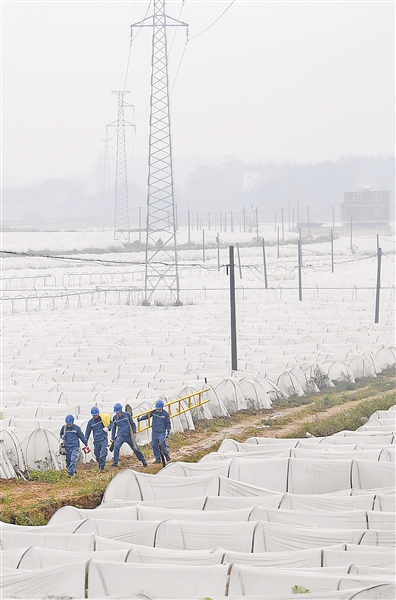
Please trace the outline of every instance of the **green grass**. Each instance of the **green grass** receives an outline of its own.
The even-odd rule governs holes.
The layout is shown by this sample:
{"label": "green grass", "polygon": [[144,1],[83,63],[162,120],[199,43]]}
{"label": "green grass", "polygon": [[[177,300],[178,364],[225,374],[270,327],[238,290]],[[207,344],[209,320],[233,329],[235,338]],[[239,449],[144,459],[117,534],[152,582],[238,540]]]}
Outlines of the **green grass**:
{"label": "green grass", "polygon": [[354,431],[363,425],[372,414],[378,410],[387,410],[396,403],[396,392],[388,396],[366,401],[339,414],[321,418],[317,417],[312,421],[304,424],[298,427],[286,435],[279,437],[294,438],[305,438],[307,432],[317,437],[329,436],[344,430]]}

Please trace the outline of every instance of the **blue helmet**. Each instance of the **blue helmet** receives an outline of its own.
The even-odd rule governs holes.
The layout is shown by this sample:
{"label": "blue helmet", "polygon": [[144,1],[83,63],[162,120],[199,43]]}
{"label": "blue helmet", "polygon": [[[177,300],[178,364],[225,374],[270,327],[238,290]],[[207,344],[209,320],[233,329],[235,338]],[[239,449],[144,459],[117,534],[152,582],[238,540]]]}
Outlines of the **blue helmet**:
{"label": "blue helmet", "polygon": [[156,401],[155,406],[156,409],[162,409],[164,406],[164,402],[160,399]]}
{"label": "blue helmet", "polygon": [[120,403],[116,403],[114,406],[114,412],[117,412],[115,413],[122,411],[122,405]]}
{"label": "blue helmet", "polygon": [[65,418],[65,422],[66,424],[73,423],[74,423],[74,416],[70,414],[68,414]]}
{"label": "blue helmet", "polygon": [[91,409],[91,415],[99,415],[99,410],[97,406],[93,406]]}

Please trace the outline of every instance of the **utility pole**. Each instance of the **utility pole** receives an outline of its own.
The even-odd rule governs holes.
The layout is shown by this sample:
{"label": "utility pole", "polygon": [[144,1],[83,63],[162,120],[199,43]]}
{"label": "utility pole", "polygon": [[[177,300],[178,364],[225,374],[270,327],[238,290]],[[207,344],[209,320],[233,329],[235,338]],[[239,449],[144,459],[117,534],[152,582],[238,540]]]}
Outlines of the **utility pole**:
{"label": "utility pole", "polygon": [[258,213],[258,209],[257,206],[255,210],[256,224],[256,238],[258,241],[259,237],[259,228]]}
{"label": "utility pole", "polygon": [[231,367],[233,371],[237,371],[237,344],[236,321],[236,312],[235,289],[235,284],[234,261],[234,247],[230,245],[229,250],[229,258],[230,262],[229,266],[230,274],[230,304],[231,326],[231,360],[232,364]]}
{"label": "utility pole", "polygon": [[377,275],[376,292],[375,315],[375,323],[379,323],[379,312],[380,300],[381,278],[381,260],[382,252],[381,247],[378,247],[377,254]]}
{"label": "utility pole", "polygon": [[133,106],[124,102],[124,96],[130,91],[114,91],[111,93],[118,94],[118,117],[116,121],[107,126],[117,126],[116,174],[115,191],[115,205],[114,228],[114,241],[121,241],[128,244],[130,243],[128,196],[127,173],[125,141],[125,126],[133,126],[133,124],[124,120],[124,108]]}
{"label": "utility pole", "polygon": [[281,217],[282,233],[282,242],[284,242],[284,214],[284,210],[285,209],[281,208]]}
{"label": "utility pole", "polygon": [[298,241],[298,273],[299,293],[299,301],[302,301],[302,252],[301,241]]}
{"label": "utility pole", "polygon": [[240,256],[239,243],[237,243],[237,251],[238,261],[239,269],[240,279],[242,279],[242,274],[241,261]]}
{"label": "utility pole", "polygon": [[266,261],[265,242],[264,238],[262,238],[262,243],[263,261],[264,275],[264,279],[265,289],[268,289],[267,272]]}
{"label": "utility pole", "polygon": [[174,190],[169,97],[168,64],[167,27],[181,26],[187,28],[187,24],[170,17],[165,11],[165,0],[153,0],[153,14],[139,22],[131,25],[131,36],[135,28],[152,27],[152,40],[150,114],[147,209],[145,275],[145,292],[144,305],[149,305],[153,295],[159,291],[171,292],[176,306],[181,305],[178,272],[176,234]]}

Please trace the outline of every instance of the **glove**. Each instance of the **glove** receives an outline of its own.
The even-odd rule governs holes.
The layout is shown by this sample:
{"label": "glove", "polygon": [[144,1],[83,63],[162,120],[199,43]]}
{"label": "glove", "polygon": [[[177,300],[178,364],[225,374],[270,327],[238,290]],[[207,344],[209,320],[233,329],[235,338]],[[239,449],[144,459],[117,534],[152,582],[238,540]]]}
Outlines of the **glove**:
{"label": "glove", "polygon": [[91,450],[88,446],[84,446],[83,448],[83,452],[86,454],[87,454],[91,452]]}
{"label": "glove", "polygon": [[138,417],[137,420],[139,423],[141,421],[141,417]]}

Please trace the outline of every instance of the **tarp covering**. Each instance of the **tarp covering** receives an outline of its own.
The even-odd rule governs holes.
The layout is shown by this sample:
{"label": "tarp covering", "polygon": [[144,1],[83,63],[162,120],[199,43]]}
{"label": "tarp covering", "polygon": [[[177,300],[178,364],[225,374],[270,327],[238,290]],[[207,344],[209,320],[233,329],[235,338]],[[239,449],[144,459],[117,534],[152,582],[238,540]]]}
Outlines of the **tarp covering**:
{"label": "tarp covering", "polygon": [[[57,511],[46,526],[26,527],[2,523],[0,534],[2,567],[1,592],[3,600],[10,598],[138,598],[200,600],[207,598],[220,600],[291,599],[297,593],[309,592],[311,599],[336,600],[394,597],[395,541],[395,476],[393,460],[379,460],[380,454],[393,449],[393,438],[361,429],[354,434],[346,431],[330,438],[294,440],[257,439],[243,445],[225,441],[219,451],[196,464],[172,463],[155,476],[127,469],[118,473],[108,484],[101,506],[90,510],[66,506]],[[387,417],[380,414],[372,422],[386,421]],[[243,451],[254,447],[258,452]]]}
{"label": "tarp covering", "polygon": [[221,482],[228,478],[232,482],[236,482],[278,492],[289,492],[293,494],[323,494],[334,491],[358,488],[363,490],[395,485],[396,480],[394,464],[386,461],[376,462],[376,468],[372,469],[372,462],[355,459],[337,460],[302,460],[294,458],[264,459],[255,458],[250,460],[246,458],[233,458],[223,461],[204,462],[196,464],[184,463],[171,463],[162,471],[160,476],[153,476],[128,470],[121,472],[111,481],[104,495],[106,501],[114,498],[140,500],[167,499],[173,497],[185,497],[207,493],[210,485],[210,495],[221,495]]}
{"label": "tarp covering", "polygon": [[[240,597],[281,598],[291,598],[295,589],[310,591],[312,598],[359,598],[355,591],[366,589],[368,593],[360,598],[393,598],[395,587],[390,576],[384,575],[379,577],[361,574],[342,575],[324,567],[320,573],[314,571],[308,572],[301,569],[281,570],[236,564],[195,566],[173,565],[138,565],[102,560],[98,557],[85,561],[70,563],[66,569],[62,566],[45,568],[38,571],[12,570],[5,569],[2,579],[3,598],[38,598],[53,597],[66,598],[153,598],[164,599],[181,598],[185,600],[189,598],[208,598],[208,593],[215,592],[210,598],[236,598]],[[370,595],[370,588],[382,586],[382,592],[389,595]],[[349,590],[351,595],[341,596],[337,595],[338,590]],[[176,579],[184,585],[175,586]],[[72,570],[74,577],[69,577]]]}

